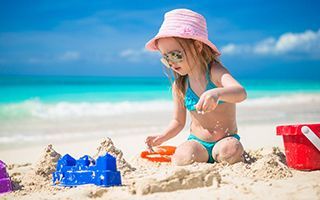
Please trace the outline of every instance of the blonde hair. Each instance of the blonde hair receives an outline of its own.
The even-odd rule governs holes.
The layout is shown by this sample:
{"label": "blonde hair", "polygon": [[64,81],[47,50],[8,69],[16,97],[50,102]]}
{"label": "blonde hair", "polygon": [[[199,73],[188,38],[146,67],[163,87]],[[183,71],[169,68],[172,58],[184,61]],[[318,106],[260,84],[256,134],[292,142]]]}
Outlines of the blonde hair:
{"label": "blonde hair", "polygon": [[[200,52],[195,46],[195,40],[193,39],[181,38],[177,37],[173,37],[179,44],[182,48],[188,64],[190,66],[189,58],[187,54],[188,51],[191,55],[192,60],[193,59],[194,63],[199,63],[200,69],[205,74],[208,69],[208,64],[214,62],[219,64],[222,65],[221,61],[218,58],[218,54],[212,50],[209,46],[203,43],[202,44],[202,49]],[[186,81],[187,75],[183,76],[172,70],[172,71],[174,78],[174,82],[172,79],[171,72],[170,74],[170,69],[166,68],[166,74],[168,77],[173,88],[174,86],[177,93],[178,98],[179,96],[179,100],[183,102],[185,95],[186,87],[185,83]],[[193,48],[195,51],[195,55],[192,50]],[[156,44],[157,46],[157,42],[156,40]]]}

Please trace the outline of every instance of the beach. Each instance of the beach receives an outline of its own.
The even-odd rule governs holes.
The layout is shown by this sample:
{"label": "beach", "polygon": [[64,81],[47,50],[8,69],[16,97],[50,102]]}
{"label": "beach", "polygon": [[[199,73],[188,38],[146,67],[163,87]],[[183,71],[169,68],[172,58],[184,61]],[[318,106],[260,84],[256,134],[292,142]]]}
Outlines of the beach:
{"label": "beach", "polygon": [[[228,165],[224,163],[196,163],[186,166],[174,166],[169,163],[156,163],[140,158],[140,152],[146,150],[144,141],[147,136],[161,133],[166,128],[172,117],[173,106],[170,88],[166,79],[143,79],[65,78],[8,78],[0,79],[2,94],[0,101],[0,160],[6,163],[8,173],[13,184],[13,192],[0,196],[5,199],[165,199],[268,199],[272,198],[291,199],[320,199],[320,171],[300,171],[290,168],[286,165],[284,144],[281,136],[276,135],[276,127],[280,125],[307,123],[319,123],[320,109],[320,85],[317,81],[309,83],[249,81],[245,83],[248,94],[248,100],[237,104],[237,114],[238,134],[246,152],[244,162]],[[68,154],[77,159],[85,155],[95,158],[108,152],[116,158],[122,181],[122,186],[104,188],[93,185],[85,185],[74,187],[53,186],[52,174],[56,169],[57,160],[63,155]],[[190,118],[188,113],[186,127],[174,138],[163,144],[177,146],[186,140],[189,134]]]}
{"label": "beach", "polygon": [[[275,151],[284,152],[282,138],[276,135],[275,126],[283,124],[308,123],[315,123],[320,113],[320,102],[320,96],[315,95],[304,99],[309,102],[290,101],[283,105],[277,102],[256,105],[243,103],[238,106],[238,124],[241,140],[247,152],[251,152],[253,157],[258,160],[253,163],[240,163],[230,166],[218,164],[206,164],[196,163],[190,166],[178,167],[162,164],[154,164],[139,158],[139,153],[145,149],[144,138],[151,133],[156,133],[166,126],[170,119],[171,113],[166,111],[156,111],[140,113],[127,114],[128,119],[123,119],[123,126],[129,128],[130,132],[123,134],[126,130],[114,129],[114,135],[103,137],[98,134],[89,139],[78,140],[74,139],[68,139],[56,142],[54,140],[50,143],[55,151],[62,155],[67,153],[78,159],[85,154],[93,156],[97,153],[97,148],[101,146],[100,142],[109,137],[113,142],[114,146],[123,152],[123,158],[137,170],[122,174],[122,180],[126,185],[118,187],[103,188],[91,185],[86,185],[74,188],[65,188],[51,185],[50,173],[44,180],[31,184],[25,181],[27,175],[34,172],[36,165],[43,155],[48,144],[39,142],[35,144],[2,149],[0,155],[1,159],[10,166],[8,171],[14,181],[18,182],[19,189],[2,197],[10,199],[79,199],[83,198],[120,199],[189,199],[193,198],[206,199],[237,199],[241,198],[256,199],[268,199],[272,198],[291,199],[316,199],[320,197],[320,171],[305,172],[288,168]],[[175,138],[165,144],[171,145],[177,145],[185,140],[188,134],[188,125],[184,130]],[[102,128],[118,127],[119,118],[111,117],[105,120]],[[191,181],[171,185],[167,183],[173,180],[180,180],[177,176]],[[198,176],[201,181],[208,172],[213,174],[209,182],[197,181]],[[143,131],[142,127],[148,127]],[[153,187],[161,184],[161,187]]]}
{"label": "beach", "polygon": [[[0,200],[80,200],[84,199],[137,200],[187,200],[191,199],[208,200],[267,200],[271,199],[288,200],[320,200],[320,41],[319,14],[320,1],[305,2],[301,1],[282,1],[227,3],[220,1],[183,2],[151,1],[79,1],[37,1],[32,3],[8,1],[1,2],[0,59]],[[191,163],[184,166],[175,166],[183,163]]]}

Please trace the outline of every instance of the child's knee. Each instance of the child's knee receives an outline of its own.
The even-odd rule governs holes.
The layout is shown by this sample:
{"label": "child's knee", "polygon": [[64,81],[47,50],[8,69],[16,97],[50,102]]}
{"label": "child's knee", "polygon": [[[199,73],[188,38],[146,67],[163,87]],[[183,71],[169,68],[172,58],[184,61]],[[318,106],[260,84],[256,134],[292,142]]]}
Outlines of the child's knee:
{"label": "child's knee", "polygon": [[237,139],[233,138],[229,138],[220,145],[218,150],[216,153],[216,159],[221,162],[222,161],[224,161],[230,164],[233,164],[242,160],[243,148],[243,147],[239,141]]}
{"label": "child's knee", "polygon": [[180,152],[182,151],[176,151],[174,155],[173,155],[171,160],[174,165],[181,166],[191,164],[195,161],[195,156],[194,152],[190,151],[186,150],[188,151]]}

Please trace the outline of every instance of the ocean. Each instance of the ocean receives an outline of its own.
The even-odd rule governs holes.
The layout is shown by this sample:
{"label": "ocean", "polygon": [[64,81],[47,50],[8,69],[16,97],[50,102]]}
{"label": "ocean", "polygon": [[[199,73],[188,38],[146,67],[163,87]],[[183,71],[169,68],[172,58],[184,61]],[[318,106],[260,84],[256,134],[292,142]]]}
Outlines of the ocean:
{"label": "ocean", "polygon": [[[125,77],[118,78],[112,77],[79,77],[57,76],[2,76],[0,79],[0,146],[8,146],[13,143],[40,141],[79,138],[86,138],[88,134],[97,136],[117,134],[135,131],[137,132],[142,131],[139,129],[158,130],[155,125],[149,126],[130,126],[126,125],[124,129],[119,129],[109,128],[110,124],[106,123],[102,124],[103,119],[110,119],[115,120],[125,118],[126,115],[134,116],[139,113],[148,112],[166,112],[170,113],[172,109],[172,102],[170,82],[167,78],[157,78],[143,77],[139,78]],[[244,104],[248,106],[274,104],[293,101],[305,101],[306,99],[320,94],[320,81],[278,80],[238,80],[247,90],[248,98]]]}

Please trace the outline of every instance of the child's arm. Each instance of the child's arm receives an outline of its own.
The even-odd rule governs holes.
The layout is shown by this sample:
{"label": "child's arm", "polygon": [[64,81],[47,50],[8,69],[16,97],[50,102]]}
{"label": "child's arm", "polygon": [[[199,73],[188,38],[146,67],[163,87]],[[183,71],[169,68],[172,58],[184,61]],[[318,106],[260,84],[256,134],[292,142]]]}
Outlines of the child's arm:
{"label": "child's arm", "polygon": [[186,121],[186,109],[183,104],[183,101],[180,101],[178,95],[177,96],[177,91],[175,83],[173,83],[172,89],[172,93],[174,105],[173,118],[167,127],[162,134],[154,136],[151,136],[147,137],[146,141],[145,141],[148,146],[155,146],[159,145],[168,140],[174,137],[184,128]]}
{"label": "child's arm", "polygon": [[231,103],[238,103],[246,99],[247,98],[247,94],[245,90],[242,85],[235,80],[226,68],[225,68],[219,64],[211,68],[211,79],[220,87],[210,90],[207,91],[202,94],[198,103],[195,108],[199,111],[204,111],[206,112],[214,110],[217,105],[219,100],[220,100]]}

